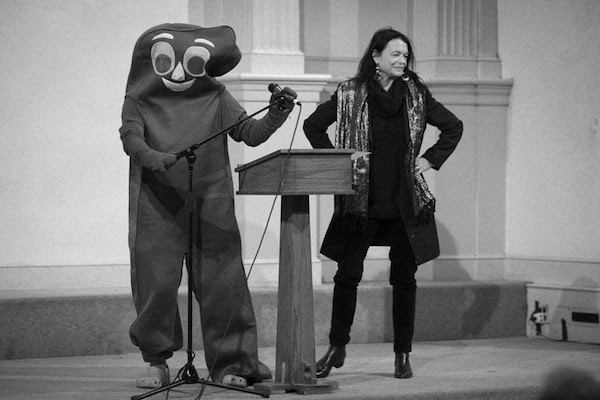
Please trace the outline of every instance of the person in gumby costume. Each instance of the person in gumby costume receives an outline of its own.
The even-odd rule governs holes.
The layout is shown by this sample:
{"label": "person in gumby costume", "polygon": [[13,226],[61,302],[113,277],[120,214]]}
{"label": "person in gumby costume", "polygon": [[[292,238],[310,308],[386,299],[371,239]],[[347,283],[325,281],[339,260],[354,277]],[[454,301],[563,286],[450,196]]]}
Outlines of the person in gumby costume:
{"label": "person in gumby costume", "polygon": [[[188,249],[189,177],[187,157],[178,158],[176,154],[231,126],[248,116],[245,111],[216,78],[232,70],[242,60],[233,29],[227,26],[207,28],[188,24],[161,24],[145,31],[135,44],[122,112],[122,125],[119,130],[124,149],[130,158],[129,209],[129,243],[131,259],[131,284],[137,317],[130,328],[131,341],[140,349],[143,359],[149,366],[147,373],[137,380],[137,387],[152,388],[164,386],[171,381],[166,361],[183,346],[183,335],[177,301],[183,263]],[[234,211],[234,192],[227,145],[227,134],[215,137],[197,148],[193,171],[194,251],[193,289],[200,308],[202,335],[206,361],[212,381],[250,385],[272,377],[269,368],[258,360],[256,320],[241,259],[241,239]],[[273,103],[262,119],[249,118],[226,133],[234,140],[254,147],[263,143],[283,124],[295,104],[284,99]]]}

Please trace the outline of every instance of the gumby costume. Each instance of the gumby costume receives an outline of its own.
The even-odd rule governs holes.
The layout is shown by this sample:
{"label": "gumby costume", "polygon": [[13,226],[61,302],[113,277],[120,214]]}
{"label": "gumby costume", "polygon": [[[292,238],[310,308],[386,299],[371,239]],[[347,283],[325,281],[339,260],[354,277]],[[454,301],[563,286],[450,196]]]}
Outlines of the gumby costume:
{"label": "gumby costume", "polygon": [[[188,249],[189,185],[188,163],[184,157],[178,160],[175,154],[192,146],[247,117],[246,112],[221,83],[213,78],[231,71],[240,61],[241,53],[236,44],[234,31],[226,26],[208,28],[187,24],[163,24],[147,30],[136,42],[122,112],[120,135],[125,152],[130,156],[129,217],[129,244],[131,256],[131,284],[137,316],[130,329],[130,338],[140,349],[144,360],[152,365],[164,365],[166,360],[184,344],[177,300],[183,262]],[[234,212],[234,194],[226,137],[223,133],[194,150],[197,158],[193,168],[194,250],[193,290],[200,307],[202,334],[207,366],[212,380],[220,383],[225,375],[233,375],[247,379],[248,384],[272,377],[269,369],[258,360],[256,322],[242,262],[240,234]],[[282,109],[274,106],[261,119],[249,118],[227,133],[236,141],[255,146],[267,140],[284,122],[292,107]]]}

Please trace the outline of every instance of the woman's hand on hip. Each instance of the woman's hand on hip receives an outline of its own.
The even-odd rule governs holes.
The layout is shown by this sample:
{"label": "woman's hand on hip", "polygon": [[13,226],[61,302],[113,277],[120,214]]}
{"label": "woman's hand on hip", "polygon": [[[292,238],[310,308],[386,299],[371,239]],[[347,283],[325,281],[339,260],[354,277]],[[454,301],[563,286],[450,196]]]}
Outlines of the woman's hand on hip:
{"label": "woman's hand on hip", "polygon": [[422,157],[417,157],[415,161],[415,174],[418,175],[423,173],[432,168],[433,166],[428,160]]}

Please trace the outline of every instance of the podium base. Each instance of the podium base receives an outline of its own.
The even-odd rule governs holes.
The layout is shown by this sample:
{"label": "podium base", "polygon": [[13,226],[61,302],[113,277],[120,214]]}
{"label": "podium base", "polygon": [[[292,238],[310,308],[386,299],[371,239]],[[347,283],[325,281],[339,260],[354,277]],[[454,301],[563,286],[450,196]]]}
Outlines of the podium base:
{"label": "podium base", "polygon": [[277,382],[263,382],[254,384],[254,389],[258,391],[273,394],[283,394],[292,392],[296,392],[299,394],[322,394],[331,393],[338,389],[339,385],[337,381],[327,380],[320,380],[316,383],[312,384],[297,384]]}
{"label": "podium base", "polygon": [[314,394],[331,393],[338,389],[339,385],[337,381],[327,380],[322,380],[314,384],[294,384],[295,389],[298,394]]}

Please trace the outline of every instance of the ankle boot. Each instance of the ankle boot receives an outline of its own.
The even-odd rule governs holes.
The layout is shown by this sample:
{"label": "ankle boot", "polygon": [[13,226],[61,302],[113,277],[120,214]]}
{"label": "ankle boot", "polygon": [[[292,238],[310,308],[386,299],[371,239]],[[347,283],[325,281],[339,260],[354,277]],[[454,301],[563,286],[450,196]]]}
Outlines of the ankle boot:
{"label": "ankle boot", "polygon": [[330,346],[327,352],[321,359],[317,361],[316,366],[316,378],[323,378],[328,376],[330,371],[334,367],[339,368],[343,366],[346,355],[345,346]]}
{"label": "ankle boot", "polygon": [[404,379],[411,378],[413,375],[409,359],[409,353],[396,352],[395,361],[395,370],[394,377],[397,378]]}

